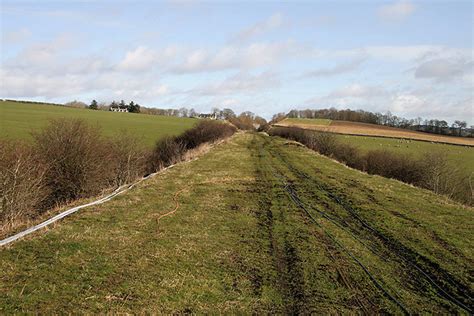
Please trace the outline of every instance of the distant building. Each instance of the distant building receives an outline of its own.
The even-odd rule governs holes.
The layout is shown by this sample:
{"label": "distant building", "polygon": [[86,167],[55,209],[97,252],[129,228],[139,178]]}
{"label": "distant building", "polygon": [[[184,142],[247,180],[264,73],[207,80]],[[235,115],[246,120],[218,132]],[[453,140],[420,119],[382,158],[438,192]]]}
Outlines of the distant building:
{"label": "distant building", "polygon": [[208,114],[202,113],[198,115],[198,118],[204,119],[208,119],[215,120],[217,119],[217,117],[216,113]]}
{"label": "distant building", "polygon": [[109,111],[120,112],[128,112],[128,106],[126,105],[121,105],[115,104],[110,106]]}

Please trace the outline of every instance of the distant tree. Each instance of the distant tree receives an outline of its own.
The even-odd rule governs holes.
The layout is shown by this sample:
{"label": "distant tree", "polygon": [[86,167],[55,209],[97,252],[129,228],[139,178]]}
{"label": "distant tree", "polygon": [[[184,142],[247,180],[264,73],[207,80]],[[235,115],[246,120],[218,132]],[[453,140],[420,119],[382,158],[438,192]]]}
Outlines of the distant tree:
{"label": "distant tree", "polygon": [[197,113],[194,108],[191,108],[189,111],[188,116],[191,117],[196,117],[197,115]]}
{"label": "distant tree", "polygon": [[232,119],[230,118],[235,118],[236,116],[236,115],[233,110],[228,108],[224,108],[221,112],[222,113],[222,117],[227,120]]}
{"label": "distant tree", "polygon": [[184,107],[182,107],[178,110],[179,112],[179,116],[182,117],[188,117],[188,109]]}
{"label": "distant tree", "polygon": [[457,125],[459,129],[459,136],[462,136],[462,130],[466,128],[467,126],[467,122],[465,121],[460,121],[458,120],[454,122],[457,124]]}
{"label": "distant tree", "polygon": [[132,113],[140,113],[140,107],[137,103],[136,105],[133,101],[131,101],[128,106],[128,108],[127,106],[129,112]]}
{"label": "distant tree", "polygon": [[82,102],[75,100],[64,104],[64,106],[75,108],[87,108],[88,106],[88,105]]}
{"label": "distant tree", "polygon": [[89,109],[96,110],[98,110],[98,104],[96,100],[92,100],[91,104],[89,105]]}
{"label": "distant tree", "polygon": [[125,107],[126,106],[124,100],[121,100],[119,104],[120,107]]}

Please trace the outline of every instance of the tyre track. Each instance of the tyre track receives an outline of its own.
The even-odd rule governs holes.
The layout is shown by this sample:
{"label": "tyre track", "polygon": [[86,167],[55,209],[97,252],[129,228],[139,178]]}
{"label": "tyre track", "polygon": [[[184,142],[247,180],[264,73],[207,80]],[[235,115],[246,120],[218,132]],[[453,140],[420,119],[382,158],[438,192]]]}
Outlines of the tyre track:
{"label": "tyre track", "polygon": [[[469,313],[472,313],[472,294],[469,288],[457,280],[451,275],[429,259],[415,252],[398,241],[383,234],[361,218],[349,203],[335,193],[325,185],[298,169],[286,160],[280,152],[274,151],[273,153],[275,158],[280,160],[299,179],[305,179],[310,181],[318,190],[322,192],[338,205],[339,205],[355,219],[364,230],[368,232],[379,241],[395,255],[412,274],[417,275],[426,280],[436,291],[437,295]],[[360,231],[343,219],[329,216],[324,212],[311,205],[310,208],[314,210],[337,226],[346,230],[350,230],[351,235],[360,242],[372,252],[382,258],[381,249],[376,250],[375,247],[370,246],[360,240],[355,234],[360,235]],[[423,265],[423,269],[420,265],[415,262],[420,260]],[[421,291],[427,291],[426,288]]]}
{"label": "tyre track", "polygon": [[[300,209],[304,211],[305,215],[311,220],[311,222],[321,229],[326,237],[337,247],[349,256],[364,272],[369,278],[376,288],[381,291],[383,295],[399,307],[404,314],[410,314],[405,306],[384,287],[372,274],[365,265],[340,242],[321,225],[306,207],[297,194],[293,187],[281,173],[277,172],[273,166],[269,165],[267,168],[274,177],[280,180],[283,187],[289,196],[291,201]],[[367,308],[358,299],[359,306],[364,310]],[[265,148],[260,148],[260,156],[264,156],[263,152]],[[264,146],[268,144],[269,143],[264,141]]]}

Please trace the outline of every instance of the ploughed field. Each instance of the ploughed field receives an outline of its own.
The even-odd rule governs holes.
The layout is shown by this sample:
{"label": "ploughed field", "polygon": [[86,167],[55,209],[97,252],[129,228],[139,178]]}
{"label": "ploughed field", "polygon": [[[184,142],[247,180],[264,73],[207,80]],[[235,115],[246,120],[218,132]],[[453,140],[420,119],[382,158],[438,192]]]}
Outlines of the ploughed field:
{"label": "ploughed field", "polygon": [[372,124],[344,121],[334,121],[323,119],[303,119],[287,118],[274,125],[279,126],[288,127],[292,126],[302,128],[348,135],[356,135],[380,137],[400,138],[450,144],[474,146],[474,138],[447,136],[414,131],[404,129]]}
{"label": "ploughed field", "polygon": [[473,209],[451,202],[428,191],[412,187],[391,179],[368,175],[346,167],[293,142],[260,134],[239,133],[194,161],[178,165],[138,185],[127,193],[102,205],[83,210],[44,230],[0,250],[0,313],[26,312],[53,313],[85,312],[154,313],[350,313],[468,313],[473,310],[472,301],[473,250],[470,241],[474,226]]}
{"label": "ploughed field", "polygon": [[92,124],[96,124],[100,127],[105,136],[116,136],[126,132],[130,133],[143,139],[144,144],[150,147],[154,145],[157,139],[166,135],[176,135],[181,133],[195,124],[196,120],[189,118],[182,118],[170,116],[163,116],[129,113],[122,113],[65,107],[64,106],[4,101],[0,101],[0,138],[21,139],[31,140],[31,132],[36,131],[47,125],[51,119],[68,118],[83,119]]}

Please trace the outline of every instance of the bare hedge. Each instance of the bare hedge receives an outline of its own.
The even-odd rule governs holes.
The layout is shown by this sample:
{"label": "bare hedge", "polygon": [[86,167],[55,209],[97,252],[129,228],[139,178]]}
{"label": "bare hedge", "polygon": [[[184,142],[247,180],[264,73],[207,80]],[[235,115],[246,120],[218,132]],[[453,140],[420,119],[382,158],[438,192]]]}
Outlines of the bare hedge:
{"label": "bare hedge", "polygon": [[25,144],[8,140],[1,140],[0,145],[0,223],[10,223],[23,216],[30,215],[33,209],[47,197],[49,191],[45,182],[46,165],[41,162],[31,147]]}
{"label": "bare hedge", "polygon": [[202,121],[193,128],[180,135],[159,140],[153,151],[146,150],[138,138],[124,131],[111,138],[102,137],[99,127],[91,125],[82,120],[74,119],[51,120],[45,128],[33,134],[34,145],[4,140],[0,141],[0,226],[4,227],[9,222],[29,216],[34,216],[49,208],[81,198],[94,196],[109,188],[129,183],[151,171],[156,171],[166,166],[180,161],[187,150],[192,149],[205,142],[209,142],[232,135],[236,129],[228,124],[211,121]]}
{"label": "bare hedge", "polygon": [[415,158],[409,155],[399,154],[382,150],[372,150],[364,154],[358,148],[338,141],[334,134],[310,131],[295,127],[287,128],[278,127],[270,129],[269,134],[295,140],[320,153],[335,159],[351,167],[373,174],[395,179],[424,188],[431,190],[438,194],[442,194],[467,205],[473,205],[473,196],[472,179],[460,169],[455,169],[448,162],[446,156],[439,153],[428,154],[421,158]]}
{"label": "bare hedge", "polygon": [[154,149],[148,164],[148,172],[154,172],[182,160],[184,153],[188,150],[193,149],[204,143],[215,141],[219,139],[231,136],[237,130],[232,125],[218,121],[204,120],[198,123],[197,125],[180,135],[172,137],[167,137],[162,139],[157,142]]}
{"label": "bare hedge", "polygon": [[46,128],[34,134],[35,148],[40,160],[47,165],[45,180],[50,190],[49,196],[44,202],[46,207],[99,193],[106,186],[111,175],[111,168],[109,168],[109,153],[106,142],[100,135],[100,130],[84,121],[75,119],[53,120]]}

